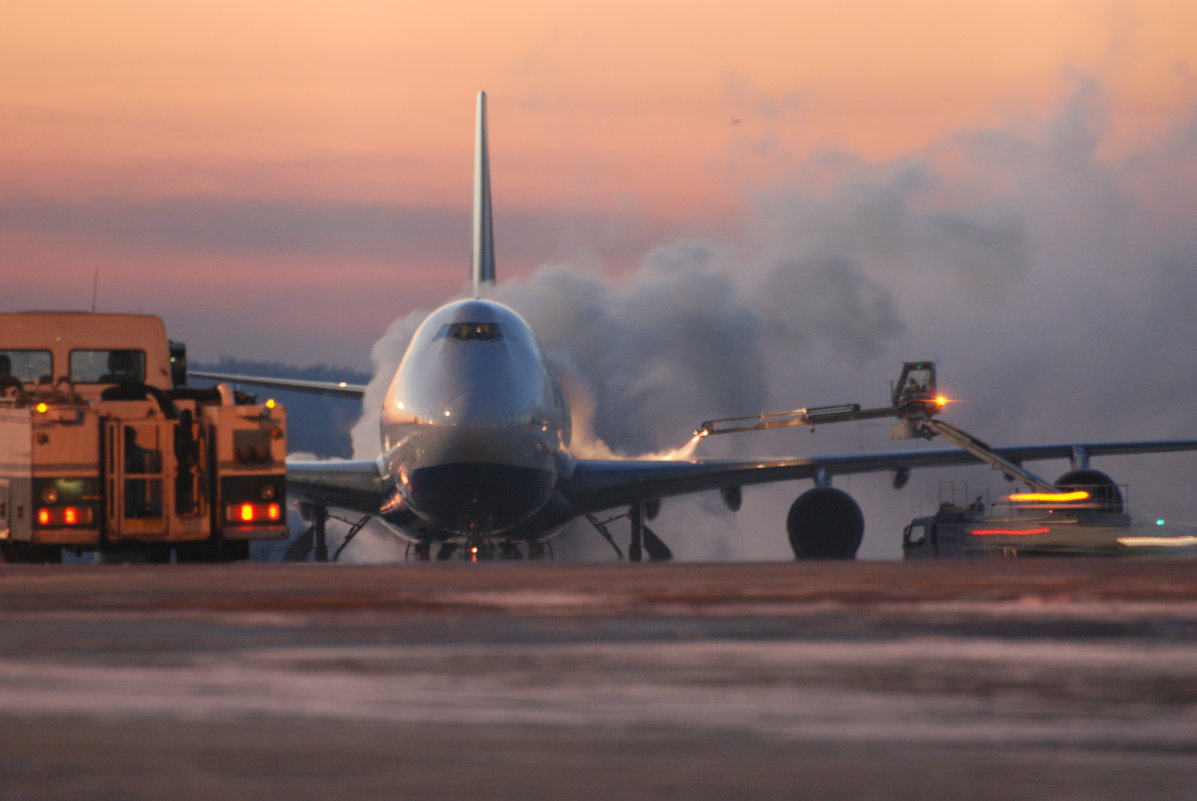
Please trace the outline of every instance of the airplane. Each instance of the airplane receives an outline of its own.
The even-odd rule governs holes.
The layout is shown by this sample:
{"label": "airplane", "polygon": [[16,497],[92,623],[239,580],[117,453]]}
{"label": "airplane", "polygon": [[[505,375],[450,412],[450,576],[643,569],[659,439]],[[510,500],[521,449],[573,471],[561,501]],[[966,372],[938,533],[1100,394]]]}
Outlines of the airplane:
{"label": "airplane", "polygon": [[[527,322],[511,308],[484,296],[496,279],[485,91],[476,98],[471,280],[472,296],[448,303],[429,314],[415,332],[385,394],[381,415],[380,454],[376,459],[338,462],[287,460],[287,491],[314,522],[306,534],[323,547],[324,523],[330,506],[378,518],[411,544],[420,560],[455,555],[514,557],[543,558],[547,543],[575,518],[627,507],[631,527],[628,560],[671,558],[669,548],[646,526],[665,497],[716,490],[733,512],[741,506],[741,487],[771,482],[813,480],[815,486],[800,495],[790,509],[785,526],[796,558],[854,558],[863,536],[864,518],[854,498],[830,485],[834,476],[891,470],[895,487],[901,487],[912,468],[975,464],[981,460],[967,450],[949,449],[783,458],[700,460],[580,459],[571,451],[571,419],[565,396]],[[1069,458],[1072,468],[1056,485],[1076,485],[1080,479],[1113,486],[1107,475],[1089,468],[1089,456],[1197,449],[1197,441],[1168,441],[1039,445],[992,449],[1007,462]],[[195,377],[361,400],[366,387],[342,382],[304,381],[193,371]]]}

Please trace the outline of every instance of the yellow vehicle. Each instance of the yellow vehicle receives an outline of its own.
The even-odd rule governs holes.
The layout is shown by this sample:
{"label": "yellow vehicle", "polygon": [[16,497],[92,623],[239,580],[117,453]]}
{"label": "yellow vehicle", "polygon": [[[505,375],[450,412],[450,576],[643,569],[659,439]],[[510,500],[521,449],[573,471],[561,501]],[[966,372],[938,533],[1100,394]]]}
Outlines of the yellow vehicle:
{"label": "yellow vehicle", "polygon": [[223,385],[210,389],[187,388],[185,348],[168,340],[162,320],[152,315],[37,312],[0,314],[0,561],[59,561],[63,550],[138,553],[153,561],[169,561],[172,549],[180,562],[247,558],[249,539],[285,539],[285,409],[269,401],[261,405]]}

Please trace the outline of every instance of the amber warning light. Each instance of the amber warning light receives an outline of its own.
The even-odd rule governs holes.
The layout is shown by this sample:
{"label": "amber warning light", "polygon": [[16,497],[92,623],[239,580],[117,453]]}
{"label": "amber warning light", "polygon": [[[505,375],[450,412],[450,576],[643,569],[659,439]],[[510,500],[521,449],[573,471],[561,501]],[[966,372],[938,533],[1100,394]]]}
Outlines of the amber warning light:
{"label": "amber warning light", "polygon": [[1068,492],[1050,493],[1035,492],[1029,493],[1018,493],[1009,495],[1008,500],[1014,502],[1070,502],[1090,499],[1090,493],[1082,490]]}
{"label": "amber warning light", "polygon": [[1050,533],[1050,528],[1046,527],[1039,527],[1041,528],[1011,529],[998,528],[992,529],[974,529],[971,533],[976,536],[1026,536]]}

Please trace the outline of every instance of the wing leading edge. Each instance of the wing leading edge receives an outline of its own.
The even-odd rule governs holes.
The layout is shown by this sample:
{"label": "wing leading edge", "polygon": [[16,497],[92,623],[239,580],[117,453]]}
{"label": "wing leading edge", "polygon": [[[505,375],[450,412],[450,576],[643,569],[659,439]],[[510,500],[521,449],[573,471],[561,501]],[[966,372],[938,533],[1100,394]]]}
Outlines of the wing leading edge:
{"label": "wing leading edge", "polygon": [[[579,460],[563,489],[573,511],[579,515],[650,500],[730,487],[798,480],[829,480],[836,476],[895,470],[982,464],[975,456],[956,448],[931,450],[767,459],[737,459],[696,461]],[[385,496],[383,472],[375,460],[331,461],[287,461],[288,494],[295,500],[373,514],[379,511]],[[1015,462],[1051,459],[1074,459],[1079,454],[1098,456],[1197,451],[1197,440],[1167,440],[1102,443],[1077,443],[1022,446],[994,449],[1003,457]]]}
{"label": "wing leading edge", "polygon": [[384,497],[383,475],[376,461],[369,460],[334,461],[287,461],[287,492],[291,499],[322,506],[328,506],[355,511],[365,514],[378,514]]}
{"label": "wing leading edge", "polygon": [[248,376],[206,371],[189,370],[188,376],[273,389],[361,400],[366,390],[364,385],[336,382],[314,381],[257,376]]}
{"label": "wing leading edge", "polygon": [[[904,469],[981,464],[980,460],[962,449],[933,450],[754,460],[720,460],[689,462],[669,461],[615,461],[583,460],[577,462],[566,494],[576,512],[582,514],[653,499],[736,486],[805,479],[830,480],[833,476]],[[994,452],[1013,462],[1109,455],[1187,451],[1197,450],[1197,439],[1103,443],[1079,443],[995,448]]]}

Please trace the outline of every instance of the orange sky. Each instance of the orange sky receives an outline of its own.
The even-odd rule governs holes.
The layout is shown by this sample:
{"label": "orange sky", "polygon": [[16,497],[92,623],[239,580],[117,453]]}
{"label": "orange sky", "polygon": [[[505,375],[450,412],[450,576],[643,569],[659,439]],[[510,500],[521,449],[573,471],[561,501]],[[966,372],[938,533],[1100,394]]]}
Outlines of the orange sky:
{"label": "orange sky", "polygon": [[[914,153],[955,132],[1040,118],[1067,96],[1078,77],[1100,82],[1110,112],[1104,150],[1128,153],[1192,102],[1197,34],[1197,5],[1187,0],[1015,0],[963,3],[958,0],[849,0],[836,4],[678,0],[589,3],[524,0],[503,3],[352,0],[175,1],[7,0],[0,12],[0,211],[19,206],[35,223],[0,225],[5,310],[46,303],[51,280],[76,281],[100,265],[105,286],[138,294],[138,308],[170,312],[172,301],[154,288],[163,271],[206,262],[216,277],[250,264],[293,305],[297,295],[282,285],[323,286],[319,270],[336,261],[343,302],[368,291],[388,265],[398,262],[418,304],[451,290],[456,279],[426,279],[467,247],[415,247],[422,269],[409,253],[304,257],[231,243],[217,257],[194,243],[130,238],[130,222],[96,222],[92,212],[167,199],[250,200],[371,207],[379,203],[449,214],[468,203],[473,93],[490,91],[495,198],[501,213],[553,220],[612,219],[644,239],[673,227],[734,224],[745,190],[775,180],[816,149],[839,148],[876,160]],[[406,305],[398,297],[388,305],[363,298],[362,328],[343,348],[309,349],[308,354],[329,360],[367,341]],[[187,275],[198,296],[218,298],[220,285]],[[63,207],[85,222],[76,229],[51,217]]]}

